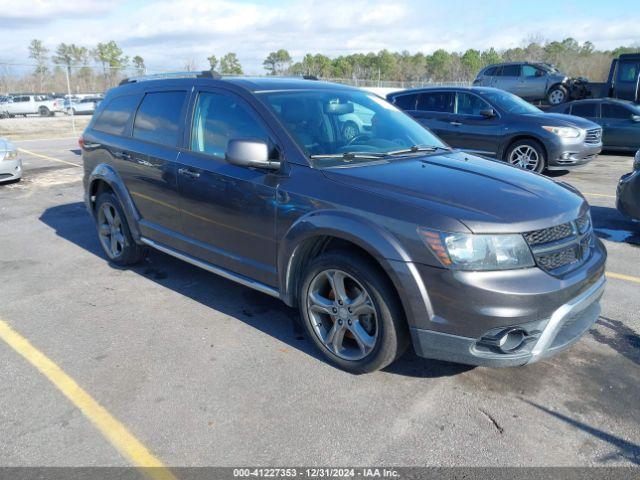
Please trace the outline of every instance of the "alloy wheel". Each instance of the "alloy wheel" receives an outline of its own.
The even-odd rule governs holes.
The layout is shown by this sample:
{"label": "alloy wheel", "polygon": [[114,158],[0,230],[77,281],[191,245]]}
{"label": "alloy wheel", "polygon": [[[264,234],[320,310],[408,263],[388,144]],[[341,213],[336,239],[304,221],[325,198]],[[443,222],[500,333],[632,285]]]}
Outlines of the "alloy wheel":
{"label": "alloy wheel", "polygon": [[112,259],[118,258],[123,252],[125,245],[125,239],[122,227],[122,221],[115,207],[106,201],[102,204],[98,214],[98,228],[99,238],[104,250],[109,256]]}
{"label": "alloy wheel", "polygon": [[553,105],[558,105],[564,102],[565,98],[565,93],[561,90],[557,89],[550,93],[549,98],[550,103]]}
{"label": "alloy wheel", "polygon": [[537,171],[540,163],[540,155],[536,149],[528,145],[521,145],[512,151],[509,157],[509,163],[520,168],[532,171]]}
{"label": "alloy wheel", "polygon": [[360,282],[344,271],[331,269],[322,271],[314,277],[308,288],[306,305],[309,320],[315,333],[326,349],[335,355],[345,360],[356,361],[366,357],[374,348],[377,342],[378,334],[378,320],[376,310],[370,295]]}

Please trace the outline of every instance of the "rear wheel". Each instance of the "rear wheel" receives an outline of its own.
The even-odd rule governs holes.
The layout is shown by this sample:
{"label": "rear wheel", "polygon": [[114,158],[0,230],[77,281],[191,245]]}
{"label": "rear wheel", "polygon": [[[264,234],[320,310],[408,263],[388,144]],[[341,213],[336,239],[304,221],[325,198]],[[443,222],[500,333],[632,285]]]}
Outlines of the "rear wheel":
{"label": "rear wheel", "polygon": [[522,169],[532,171],[540,174],[546,166],[545,150],[540,143],[534,140],[525,139],[512,144],[507,151],[506,156],[506,161],[510,164]]}
{"label": "rear wheel", "polygon": [[564,86],[560,85],[556,85],[549,90],[547,97],[549,104],[554,105],[559,105],[563,103],[567,100],[568,96],[568,91]]}
{"label": "rear wheel", "polygon": [[109,260],[118,265],[124,266],[137,263],[144,258],[144,248],[135,243],[131,234],[122,208],[116,196],[110,192],[105,192],[100,194],[96,202],[95,219],[100,243]]}
{"label": "rear wheel", "polygon": [[303,320],[303,326],[316,346],[334,365],[353,373],[365,373],[384,368],[401,355],[408,345],[408,334],[403,312],[396,294],[388,279],[366,258],[340,252],[331,252],[313,260],[307,269],[299,293],[299,305]]}

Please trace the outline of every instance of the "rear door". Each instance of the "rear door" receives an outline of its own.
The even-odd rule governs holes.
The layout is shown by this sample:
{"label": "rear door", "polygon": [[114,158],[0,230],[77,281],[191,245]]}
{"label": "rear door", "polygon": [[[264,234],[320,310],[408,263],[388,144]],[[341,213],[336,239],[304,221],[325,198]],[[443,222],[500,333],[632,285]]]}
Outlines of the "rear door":
{"label": "rear door", "polygon": [[186,148],[182,149],[179,158],[178,185],[181,196],[182,218],[182,234],[187,237],[189,254],[230,271],[237,273],[271,286],[277,286],[275,226],[276,204],[276,190],[280,177],[280,172],[234,165],[226,161],[225,156],[229,140],[247,138],[263,140],[270,145],[272,158],[278,157],[274,133],[253,106],[235,93],[223,89],[203,88],[197,91],[192,102],[192,126],[185,136]]}
{"label": "rear door", "polygon": [[456,94],[455,111],[451,125],[453,126],[452,145],[462,149],[483,155],[496,157],[498,149],[498,134],[503,122],[498,115],[491,117],[485,117],[479,113],[484,110],[492,109],[491,105],[474,93],[458,91]]}
{"label": "rear door", "polygon": [[183,130],[183,118],[187,103],[188,91],[175,89],[165,90],[161,89],[144,93],[133,119],[131,137],[122,147],[113,151],[118,172],[121,176],[141,216],[140,227],[142,235],[168,245],[178,246],[177,236],[180,230],[180,221],[179,198],[177,188],[177,163],[178,147]]}
{"label": "rear door", "polygon": [[431,91],[420,93],[417,98],[416,109],[412,114],[418,122],[432,131],[439,137],[447,143],[454,147],[457,145],[449,142],[455,142],[455,132],[454,105],[455,93],[452,91]]}
{"label": "rear door", "polygon": [[632,119],[633,111],[629,108],[619,104],[604,102],[602,106],[603,144],[608,147],[631,149],[637,150],[640,146],[640,123],[636,122]]}
{"label": "rear door", "polygon": [[518,83],[520,79],[520,67],[519,63],[514,65],[503,65],[502,68],[494,78],[493,86],[518,95]]}

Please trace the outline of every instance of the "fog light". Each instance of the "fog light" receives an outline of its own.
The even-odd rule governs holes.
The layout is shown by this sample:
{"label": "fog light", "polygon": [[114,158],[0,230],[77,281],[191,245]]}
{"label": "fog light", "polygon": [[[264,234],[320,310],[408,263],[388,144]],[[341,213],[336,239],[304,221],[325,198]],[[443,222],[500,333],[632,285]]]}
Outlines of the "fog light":
{"label": "fog light", "polygon": [[570,158],[571,154],[570,152],[566,152],[561,155],[561,159],[562,159],[566,160]]}
{"label": "fog light", "polygon": [[522,329],[511,329],[502,334],[498,339],[496,347],[497,346],[502,352],[506,353],[511,352],[519,348],[524,342],[526,334]]}

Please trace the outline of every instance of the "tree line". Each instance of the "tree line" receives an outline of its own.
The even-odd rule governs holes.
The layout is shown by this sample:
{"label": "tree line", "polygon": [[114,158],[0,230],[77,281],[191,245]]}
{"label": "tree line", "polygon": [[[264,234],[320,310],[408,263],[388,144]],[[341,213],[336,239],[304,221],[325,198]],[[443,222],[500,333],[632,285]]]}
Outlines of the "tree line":
{"label": "tree line", "polygon": [[[612,50],[599,50],[589,41],[581,43],[572,38],[556,41],[544,41],[538,37],[522,42],[525,46],[500,50],[493,48],[483,50],[469,49],[463,52],[455,52],[439,49],[430,54],[382,50],[378,52],[348,54],[332,58],[320,53],[307,53],[297,62],[285,48],[270,52],[262,62],[267,75],[309,75],[327,79],[360,80],[375,82],[471,82],[479,70],[488,64],[506,61],[541,61],[554,64],[570,76],[584,76],[593,81],[605,81],[612,59],[623,53],[640,52],[640,46],[622,46]],[[25,75],[13,75],[8,66],[0,68],[0,92],[16,91],[65,92],[67,77],[73,92],[99,92],[116,85],[124,76],[139,75],[147,72],[144,58],[139,55],[130,57],[113,41],[99,43],[93,48],[73,44],[61,43],[51,52],[40,39],[33,39],[29,45],[29,57],[34,63],[33,71]],[[223,74],[236,75],[243,74],[243,68],[236,53],[228,52],[219,58],[214,54],[206,58],[210,70]],[[183,70],[197,70],[200,64],[193,59],[184,61]]]}

